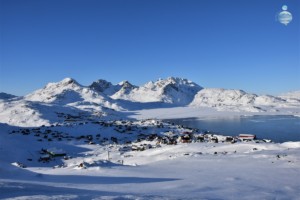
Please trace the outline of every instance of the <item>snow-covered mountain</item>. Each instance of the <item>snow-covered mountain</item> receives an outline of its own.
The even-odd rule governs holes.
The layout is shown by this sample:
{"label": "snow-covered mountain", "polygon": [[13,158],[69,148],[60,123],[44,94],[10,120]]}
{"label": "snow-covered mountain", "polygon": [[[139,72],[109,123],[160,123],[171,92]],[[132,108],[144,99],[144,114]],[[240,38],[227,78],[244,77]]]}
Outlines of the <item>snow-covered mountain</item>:
{"label": "snow-covered mountain", "polygon": [[138,88],[137,86],[133,85],[128,81],[123,81],[116,85],[113,85],[112,83],[102,79],[99,79],[91,84],[89,87],[92,89],[102,93],[110,97],[114,95],[119,96],[126,95],[124,94],[129,94],[133,89]]}
{"label": "snow-covered mountain", "polygon": [[[58,112],[64,112],[71,113],[67,111],[67,108],[59,107],[57,106],[55,107],[50,104],[46,104],[42,103],[28,101],[21,99],[18,99],[5,102],[0,102],[0,123],[5,123],[10,125],[19,126],[36,126],[49,125],[52,123],[59,121],[55,113]],[[73,114],[77,112],[72,111]]]}
{"label": "snow-covered mountain", "polygon": [[174,104],[179,105],[186,105],[190,103],[193,99],[196,93],[203,88],[193,82],[186,79],[170,77],[166,79],[159,79],[158,81],[154,82],[151,81],[140,87],[129,85],[124,89],[119,90],[118,92],[111,96],[114,99],[122,99],[137,102],[161,102]]}
{"label": "snow-covered mountain", "polygon": [[122,109],[112,99],[90,88],[81,85],[73,79],[69,78],[66,78],[59,82],[47,84],[44,88],[37,90],[23,97],[0,101],[0,123],[5,123],[17,126],[36,126],[47,125],[64,120],[68,116],[80,116],[97,117],[102,116],[115,115],[116,111]]}
{"label": "snow-covered mountain", "polygon": [[123,81],[116,85],[114,85],[110,82],[101,79],[96,81],[92,83],[89,87],[116,100],[120,99],[135,102],[159,102],[170,103],[178,105],[186,105],[190,103],[193,99],[195,94],[203,88],[193,82],[186,79],[170,77],[166,79],[160,79],[155,82],[151,81],[140,87],[136,86],[132,84],[128,81]]}
{"label": "snow-covered mountain", "polygon": [[[47,125],[59,121],[59,113],[64,113],[68,115],[83,116],[81,115],[114,116],[122,116],[121,110],[128,109],[133,107],[143,109],[143,104],[139,104],[135,105],[135,103],[146,102],[159,102],[180,105],[185,105],[189,103],[193,100],[195,94],[202,88],[196,84],[185,79],[175,78],[161,79],[155,82],[150,82],[140,87],[134,85],[127,81],[123,81],[116,85],[104,80],[99,80],[94,82],[89,86],[84,86],[80,84],[75,80],[71,78],[66,78],[61,81],[54,83],[49,83],[43,88],[35,91],[23,97],[16,98],[9,101],[3,99],[0,103],[0,122],[20,126]],[[148,108],[154,108],[156,104],[148,104]]]}
{"label": "snow-covered mountain", "polygon": [[106,97],[105,95],[101,95],[100,93],[93,89],[80,85],[78,82],[71,78],[66,78],[61,81],[57,83],[48,83],[45,87],[25,96],[24,99],[28,101],[35,101],[47,103],[51,103],[63,105],[74,105],[89,106],[87,105],[96,106],[103,106],[109,108],[116,109],[120,108],[114,103],[112,103],[111,99]]}
{"label": "snow-covered mountain", "polygon": [[214,107],[220,110],[242,111],[255,112],[259,112],[264,111],[264,106],[283,106],[286,104],[286,100],[274,96],[266,95],[259,96],[255,94],[246,93],[245,91],[241,90],[226,89],[212,88],[208,88],[200,91],[196,94],[194,100],[190,105],[193,106],[200,107],[198,106]]}
{"label": "snow-covered mountain", "polygon": [[3,93],[5,92],[0,92],[0,100],[4,100],[11,99],[17,97],[17,96],[11,94]]}
{"label": "snow-covered mountain", "polygon": [[113,84],[112,83],[102,79],[100,79],[92,83],[89,87],[94,90],[99,92],[103,92],[109,88],[112,88],[113,86]]}
{"label": "snow-covered mountain", "polygon": [[132,84],[128,81],[123,81],[121,82],[115,86],[114,86],[112,91],[117,91],[114,93],[110,92],[109,90],[105,91],[105,94],[109,95],[114,99],[127,99],[123,97],[131,94],[134,89],[138,89],[138,87]]}
{"label": "snow-covered mountain", "polygon": [[4,99],[0,101],[0,123],[7,123],[12,125],[25,126],[48,124],[59,121],[59,113],[63,112],[68,115],[83,116],[108,116],[125,117],[126,113],[121,112],[125,111],[162,108],[167,108],[179,106],[200,107],[209,107],[218,111],[257,112],[277,112],[283,108],[293,115],[300,114],[294,110],[300,106],[299,92],[291,93],[278,97],[267,95],[262,95],[250,94],[240,90],[236,90],[203,88],[195,83],[186,79],[170,77],[166,79],[160,79],[155,82],[151,81],[140,87],[134,85],[127,81],[123,81],[115,85],[105,80],[100,79],[87,86],[80,85],[77,81],[71,78],[66,78],[59,82],[47,84],[44,88],[35,91],[23,97],[13,98],[9,98],[14,96],[4,95]]}
{"label": "snow-covered mountain", "polygon": [[279,97],[286,100],[287,101],[293,103],[300,103],[300,91],[292,91],[294,92],[290,92],[280,95]]}

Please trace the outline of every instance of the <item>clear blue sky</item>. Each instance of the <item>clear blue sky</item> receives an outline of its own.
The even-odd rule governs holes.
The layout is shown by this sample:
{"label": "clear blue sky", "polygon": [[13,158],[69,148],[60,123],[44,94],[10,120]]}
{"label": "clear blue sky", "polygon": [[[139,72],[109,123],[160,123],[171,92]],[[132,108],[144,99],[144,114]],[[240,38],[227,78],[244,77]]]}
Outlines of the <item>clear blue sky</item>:
{"label": "clear blue sky", "polygon": [[[171,76],[187,78],[204,87],[218,87],[240,89],[261,94],[277,94],[288,91],[300,89],[300,0],[295,0],[0,0],[0,32],[1,36],[0,51],[0,91],[19,95],[23,95],[42,87],[49,82],[55,82],[67,77],[75,78],[80,84],[89,85],[93,80],[104,79],[117,83],[123,80],[128,80],[134,84],[141,85],[148,81]],[[293,15],[293,21],[286,27],[275,20],[276,15],[284,4],[288,5],[288,9]]]}

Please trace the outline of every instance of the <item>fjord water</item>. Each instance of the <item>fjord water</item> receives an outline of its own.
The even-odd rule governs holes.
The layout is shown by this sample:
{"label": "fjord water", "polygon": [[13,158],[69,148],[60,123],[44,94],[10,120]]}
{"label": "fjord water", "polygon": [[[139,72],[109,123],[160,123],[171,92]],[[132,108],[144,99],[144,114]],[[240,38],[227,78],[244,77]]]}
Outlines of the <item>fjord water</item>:
{"label": "fjord water", "polygon": [[219,134],[231,136],[236,136],[242,133],[254,134],[260,139],[270,139],[275,142],[300,141],[300,117],[290,116],[284,115],[273,115],[263,116],[258,115],[254,116],[250,116],[230,117],[215,117],[195,118],[175,119],[167,120],[178,124],[193,128],[197,128],[201,130],[207,130]]}

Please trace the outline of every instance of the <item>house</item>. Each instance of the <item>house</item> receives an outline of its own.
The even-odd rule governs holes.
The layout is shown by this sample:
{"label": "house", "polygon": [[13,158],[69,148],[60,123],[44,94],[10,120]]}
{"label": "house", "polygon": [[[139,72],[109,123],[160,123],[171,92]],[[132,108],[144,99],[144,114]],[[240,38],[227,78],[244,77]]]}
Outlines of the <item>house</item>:
{"label": "house", "polygon": [[38,161],[41,162],[47,162],[51,160],[51,156],[49,155],[44,155],[40,156],[40,157]]}
{"label": "house", "polygon": [[191,135],[190,134],[187,134],[183,135],[179,137],[179,141],[182,143],[191,143],[192,139],[191,141]]}
{"label": "house", "polygon": [[204,135],[202,134],[194,134],[194,138],[196,142],[203,142],[204,140]]}
{"label": "house", "polygon": [[53,157],[55,157],[66,156],[66,152],[60,149],[52,148],[48,149],[47,148],[47,153]]}
{"label": "house", "polygon": [[256,139],[256,135],[250,134],[239,134],[238,138],[242,141],[247,141]]}

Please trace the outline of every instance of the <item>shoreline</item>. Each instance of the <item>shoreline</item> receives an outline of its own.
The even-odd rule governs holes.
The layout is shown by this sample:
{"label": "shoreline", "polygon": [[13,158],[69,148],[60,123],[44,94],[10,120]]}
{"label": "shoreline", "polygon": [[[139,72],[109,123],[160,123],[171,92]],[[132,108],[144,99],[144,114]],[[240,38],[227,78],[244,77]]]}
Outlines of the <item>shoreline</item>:
{"label": "shoreline", "polygon": [[[300,108],[285,108],[280,111],[276,112],[253,112],[239,111],[241,112],[233,111],[219,111],[213,108],[209,107],[175,107],[171,108],[162,108],[146,109],[131,111],[124,111],[130,118],[141,119],[153,118],[158,119],[167,119],[190,118],[213,117],[230,117],[253,116],[257,115],[261,116],[265,115],[267,116],[282,115],[286,116],[288,115],[296,117],[300,117]],[[157,114],[162,113],[164,114]]]}

